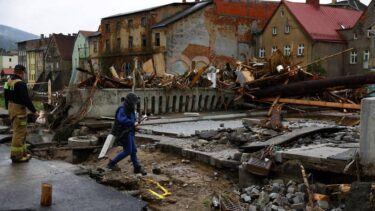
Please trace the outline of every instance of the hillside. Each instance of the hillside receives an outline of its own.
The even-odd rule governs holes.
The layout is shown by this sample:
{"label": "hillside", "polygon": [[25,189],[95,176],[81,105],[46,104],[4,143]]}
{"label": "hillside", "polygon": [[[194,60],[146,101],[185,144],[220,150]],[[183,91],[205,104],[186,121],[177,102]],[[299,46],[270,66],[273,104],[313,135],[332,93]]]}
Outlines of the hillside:
{"label": "hillside", "polygon": [[34,39],[38,38],[38,36],[12,27],[7,26],[3,25],[0,24],[0,48],[7,49],[5,50],[10,50],[17,49],[17,44],[15,43],[21,41],[26,40]]}

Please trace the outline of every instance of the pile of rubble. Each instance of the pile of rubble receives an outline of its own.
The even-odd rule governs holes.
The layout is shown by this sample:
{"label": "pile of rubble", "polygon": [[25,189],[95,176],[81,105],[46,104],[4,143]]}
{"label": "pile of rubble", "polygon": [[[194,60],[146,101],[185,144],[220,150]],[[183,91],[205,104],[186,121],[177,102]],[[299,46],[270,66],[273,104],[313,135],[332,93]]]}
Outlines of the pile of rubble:
{"label": "pile of rubble", "polygon": [[[254,185],[242,189],[238,194],[240,195],[241,201],[248,204],[248,210],[254,211],[261,210],[283,211],[286,210],[304,210],[309,202],[309,196],[304,183],[299,183],[293,180],[289,180],[286,184],[283,179],[274,179],[262,186]],[[314,194],[311,196],[314,203],[313,206],[318,210],[340,211],[345,209],[345,204],[336,199],[330,200],[327,194],[327,189],[325,184],[316,183],[309,186]]]}

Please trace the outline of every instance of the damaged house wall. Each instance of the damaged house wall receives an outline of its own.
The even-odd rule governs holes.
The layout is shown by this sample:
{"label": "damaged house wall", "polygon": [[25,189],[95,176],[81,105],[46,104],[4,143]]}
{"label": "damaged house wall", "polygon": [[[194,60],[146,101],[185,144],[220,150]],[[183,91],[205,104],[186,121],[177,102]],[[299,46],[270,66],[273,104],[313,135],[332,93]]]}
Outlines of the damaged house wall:
{"label": "damaged house wall", "polygon": [[[300,66],[304,66],[314,61],[333,54],[339,53],[347,48],[346,40],[337,31],[343,28],[349,28],[353,26],[360,16],[362,12],[348,9],[343,9],[320,5],[318,0],[312,0],[305,3],[299,3],[282,1],[263,31],[259,39],[258,52],[264,50],[266,57],[270,57],[273,49],[280,49],[285,55],[292,54],[295,63],[300,63]],[[344,67],[344,55],[340,55],[331,58],[320,63],[328,77],[340,76],[344,74],[342,71]],[[314,19],[314,23],[312,23],[311,19]]]}
{"label": "damaged house wall", "polygon": [[277,4],[266,2],[236,2],[214,1],[213,3],[207,2],[201,2],[196,5],[197,9],[192,11],[185,11],[186,15],[182,17],[172,17],[170,22],[166,21],[155,26],[153,34],[160,33],[165,41],[166,45],[166,61],[167,71],[172,72],[182,73],[193,68],[193,62],[197,68],[211,63],[218,66],[224,65],[227,62],[233,62],[236,60],[245,60],[253,55],[252,34],[257,32],[260,25],[266,21]]}
{"label": "damaged house wall", "polygon": [[344,60],[345,64],[344,68],[345,74],[349,75],[354,74],[360,74],[372,69],[375,69],[375,53],[374,49],[375,25],[374,0],[369,5],[367,10],[363,14],[359,20],[352,29],[344,30],[339,31],[346,39],[348,43],[348,48],[354,48],[353,51],[345,55]]}
{"label": "damaged house wall", "polygon": [[212,2],[201,2],[196,5],[197,9],[190,11],[187,9],[184,16],[180,17],[171,17],[169,22],[166,20],[154,26],[153,36],[159,32],[166,45],[166,68],[168,72],[182,74],[187,70],[191,70],[194,62],[196,67],[207,65],[211,63],[217,66],[223,65],[227,62],[232,63],[237,60],[245,60],[250,57],[254,56],[254,51],[252,37],[265,23],[271,15],[277,4],[272,2],[235,2],[216,1]]}
{"label": "damaged house wall", "polygon": [[117,70],[131,70],[133,67],[134,57],[138,57],[138,62],[144,62],[150,58],[151,58],[154,53],[151,45],[152,35],[150,26],[191,6],[194,3],[174,3],[170,4],[125,14],[116,15],[104,18],[101,20],[99,50],[100,60],[102,68],[106,71],[111,65],[115,65]]}

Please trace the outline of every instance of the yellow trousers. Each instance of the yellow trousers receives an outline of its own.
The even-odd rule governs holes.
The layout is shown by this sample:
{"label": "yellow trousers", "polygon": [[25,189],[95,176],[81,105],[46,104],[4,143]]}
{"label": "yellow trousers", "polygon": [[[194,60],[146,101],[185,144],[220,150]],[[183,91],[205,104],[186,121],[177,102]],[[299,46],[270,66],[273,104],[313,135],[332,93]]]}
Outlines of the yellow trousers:
{"label": "yellow trousers", "polygon": [[11,148],[11,159],[14,160],[18,160],[27,155],[27,149],[25,141],[26,141],[27,127],[27,115],[26,108],[25,106],[9,102],[8,106],[9,116],[11,120],[13,130]]}

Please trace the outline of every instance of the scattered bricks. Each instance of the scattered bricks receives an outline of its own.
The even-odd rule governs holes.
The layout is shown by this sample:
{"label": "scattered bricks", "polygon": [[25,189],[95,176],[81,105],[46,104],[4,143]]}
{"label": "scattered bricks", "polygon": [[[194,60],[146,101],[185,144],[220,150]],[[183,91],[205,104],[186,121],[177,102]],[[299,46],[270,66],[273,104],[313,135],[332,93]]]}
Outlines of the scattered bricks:
{"label": "scattered bricks", "polygon": [[241,194],[241,199],[246,203],[250,203],[251,201],[251,197],[249,195],[245,194]]}
{"label": "scattered bricks", "polygon": [[248,209],[248,211],[258,211],[257,206],[253,205],[250,205]]}
{"label": "scattered bricks", "polygon": [[268,195],[265,191],[262,191],[259,196],[258,201],[258,205],[262,207],[263,207],[267,206],[265,205],[269,203],[270,199]]}
{"label": "scattered bricks", "polygon": [[297,192],[295,193],[296,197],[298,197],[301,202],[305,202],[305,200],[306,194],[302,192]]}
{"label": "scattered bricks", "polygon": [[277,193],[271,193],[270,195],[269,193],[269,197],[272,201],[273,200],[279,197],[280,195]]}
{"label": "scattered bricks", "polygon": [[302,183],[300,184],[298,184],[297,188],[298,192],[305,192],[306,190],[306,186]]}
{"label": "scattered bricks", "polygon": [[293,204],[291,205],[291,209],[298,210],[304,210],[305,208],[305,204],[304,203],[300,203],[298,204]]}
{"label": "scattered bricks", "polygon": [[299,204],[304,202],[305,201],[301,200],[301,198],[297,196],[295,196],[294,198],[293,196],[292,202],[293,200],[293,204]]}
{"label": "scattered bricks", "polygon": [[272,186],[272,192],[275,193],[279,193],[281,189],[280,186],[280,184],[278,183],[273,183]]}
{"label": "scattered bricks", "polygon": [[287,190],[288,193],[292,193],[292,194],[296,192],[297,187],[294,185],[290,185]]}
{"label": "scattered bricks", "polygon": [[328,202],[326,201],[320,200],[319,199],[316,203],[318,207],[319,207],[324,210],[330,209],[328,208],[330,207]]}
{"label": "scattered bricks", "polygon": [[274,211],[278,211],[279,207],[275,205],[271,205],[271,210]]}

